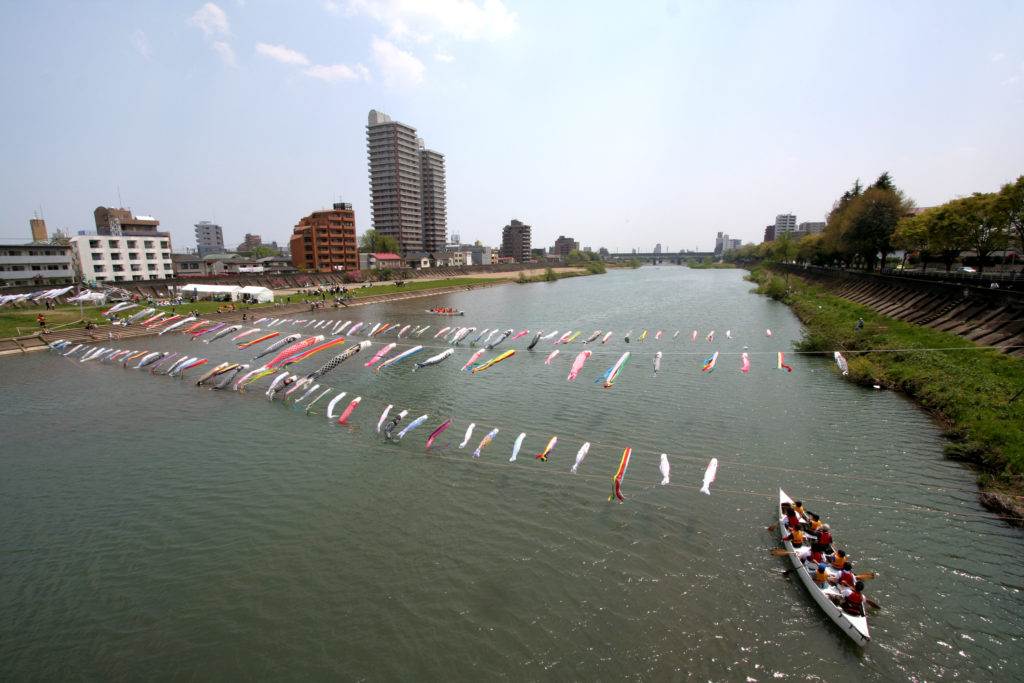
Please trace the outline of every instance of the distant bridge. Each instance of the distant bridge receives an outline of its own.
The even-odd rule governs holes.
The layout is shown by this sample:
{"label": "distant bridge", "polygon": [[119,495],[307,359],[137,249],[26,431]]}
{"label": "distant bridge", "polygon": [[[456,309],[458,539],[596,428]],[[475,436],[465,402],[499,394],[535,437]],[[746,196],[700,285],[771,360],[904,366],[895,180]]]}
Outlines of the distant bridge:
{"label": "distant bridge", "polygon": [[640,253],[626,252],[624,253],[610,253],[609,258],[615,260],[628,260],[634,257],[642,261],[657,264],[666,262],[681,265],[687,260],[692,258],[701,260],[714,259],[715,255],[714,252],[690,252],[676,253],[668,252],[656,253],[652,252],[646,253]]}

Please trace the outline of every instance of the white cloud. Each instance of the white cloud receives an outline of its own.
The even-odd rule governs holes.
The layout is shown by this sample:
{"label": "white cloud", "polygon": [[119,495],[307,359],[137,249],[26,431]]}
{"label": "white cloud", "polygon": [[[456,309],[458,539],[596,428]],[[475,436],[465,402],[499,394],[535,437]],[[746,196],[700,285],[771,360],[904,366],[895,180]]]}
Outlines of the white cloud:
{"label": "white cloud", "polygon": [[453,56],[442,53],[439,50],[434,56],[435,61],[446,63],[452,63],[455,59]]}
{"label": "white cloud", "polygon": [[309,60],[303,53],[289,49],[282,45],[271,45],[263,43],[256,43],[256,50],[258,53],[285,64],[298,65],[304,66],[309,64]]}
{"label": "white cloud", "polygon": [[310,77],[319,79],[329,83],[340,81],[357,80],[369,81],[369,71],[362,65],[358,63],[355,67],[351,67],[341,64],[333,65],[313,65],[303,70],[302,73]]}
{"label": "white cloud", "polygon": [[471,0],[351,0],[345,12],[349,15],[365,15],[385,25],[391,37],[397,40],[408,39],[423,41],[431,39],[435,35],[451,36],[463,40],[491,40],[507,36],[517,29],[516,15],[505,7],[502,0],[483,0],[482,6]]}
{"label": "white cloud", "polygon": [[341,11],[341,6],[337,3],[332,0],[324,0],[324,10],[329,13],[334,14],[339,14]]}
{"label": "white cloud", "polygon": [[233,67],[237,66],[237,60],[233,50],[228,43],[221,41],[216,41],[212,43],[212,47],[220,56],[223,62],[226,66]]}
{"label": "white cloud", "polygon": [[1002,61],[1007,56],[1002,52],[992,53],[991,60],[993,62],[997,62]]}
{"label": "white cloud", "polygon": [[372,45],[373,58],[381,68],[384,83],[389,86],[398,88],[415,86],[422,82],[425,65],[409,52],[402,50],[389,41],[374,37]]}
{"label": "white cloud", "polygon": [[220,7],[213,3],[207,2],[188,19],[187,23],[200,29],[206,38],[219,35],[228,35],[230,32],[226,14]]}
{"label": "white cloud", "polygon": [[149,43],[146,35],[141,29],[137,29],[132,35],[131,40],[133,46],[143,57],[148,58],[152,55],[152,49]]}

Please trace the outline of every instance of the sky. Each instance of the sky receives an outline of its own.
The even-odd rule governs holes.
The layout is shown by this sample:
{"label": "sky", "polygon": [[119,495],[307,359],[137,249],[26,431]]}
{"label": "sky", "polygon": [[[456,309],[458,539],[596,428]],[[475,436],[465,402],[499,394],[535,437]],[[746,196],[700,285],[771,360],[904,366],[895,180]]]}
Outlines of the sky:
{"label": "sky", "polygon": [[712,250],[717,232],[758,244],[777,214],[794,213],[799,221],[822,221],[836,199],[858,179],[870,184],[884,171],[919,206],[932,206],[976,191],[991,192],[1024,173],[1024,2],[1013,0],[789,2],[665,0],[647,2],[475,0],[79,0],[0,3],[0,159],[0,239],[29,240],[29,218],[41,215],[50,230],[93,230],[96,206],[122,206],[160,220],[177,251],[195,247],[194,224],[205,219],[221,224],[229,248],[250,232],[285,245],[299,219],[340,200],[354,205],[358,234],[372,227],[365,128],[371,108],[416,128],[428,147],[446,155],[448,234],[499,247],[502,227],[516,218],[532,226],[533,247],[550,246],[562,234],[596,250]]}

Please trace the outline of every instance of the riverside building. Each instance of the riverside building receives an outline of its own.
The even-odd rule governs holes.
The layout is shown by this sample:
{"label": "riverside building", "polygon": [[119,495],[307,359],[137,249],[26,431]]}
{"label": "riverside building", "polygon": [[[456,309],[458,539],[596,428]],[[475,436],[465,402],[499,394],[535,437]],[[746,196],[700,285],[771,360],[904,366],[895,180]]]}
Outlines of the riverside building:
{"label": "riverside building", "polygon": [[290,241],[290,249],[293,265],[297,268],[304,268],[315,272],[354,271],[359,270],[359,258],[356,239],[356,232],[354,212],[350,203],[334,203],[331,210],[317,211],[301,219],[294,229]]}
{"label": "riverside building", "polygon": [[438,152],[427,149],[412,126],[395,121],[382,112],[371,110],[368,117],[367,132],[367,145],[371,192],[372,227],[381,235],[393,237],[398,241],[403,254],[425,251],[441,251],[446,243],[446,186],[444,156]]}

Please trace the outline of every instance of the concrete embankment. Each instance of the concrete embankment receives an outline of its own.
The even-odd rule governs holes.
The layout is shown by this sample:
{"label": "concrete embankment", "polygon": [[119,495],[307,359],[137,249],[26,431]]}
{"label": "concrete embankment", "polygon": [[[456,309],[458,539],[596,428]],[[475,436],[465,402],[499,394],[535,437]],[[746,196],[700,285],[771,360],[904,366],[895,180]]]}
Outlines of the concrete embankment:
{"label": "concrete embankment", "polygon": [[949,283],[811,267],[790,267],[791,272],[814,284],[824,287],[832,294],[869,307],[886,316],[958,335],[981,345],[996,347],[1011,355],[1024,357],[1024,293],[1013,290],[988,288],[961,283]]}
{"label": "concrete embankment", "polygon": [[[45,350],[50,342],[63,339],[78,343],[109,343],[138,337],[153,336],[159,333],[160,328],[150,329],[139,325],[128,326],[103,325],[90,330],[77,328],[53,331],[49,334],[38,334],[4,339],[0,339],[0,355],[14,354]],[[496,280],[492,283],[477,283],[470,285],[459,285],[422,290],[361,297],[350,300],[344,305],[327,304],[331,310],[343,310],[389,301],[428,297],[508,284],[510,280]],[[214,322],[240,323],[244,313],[249,321],[262,317],[283,317],[303,313],[316,315],[309,302],[299,302],[249,309],[237,309],[231,312],[206,314],[199,319]],[[187,309],[187,304],[179,308]]]}

